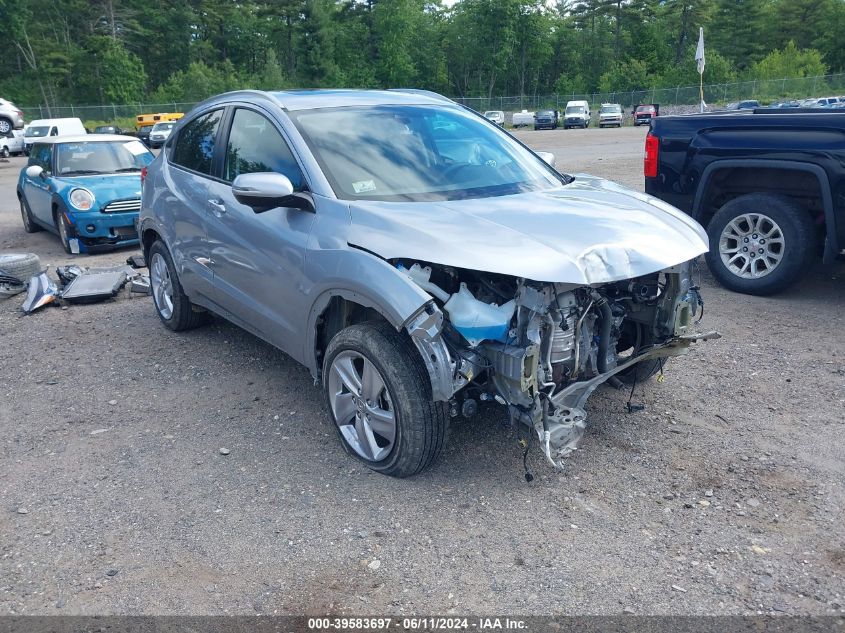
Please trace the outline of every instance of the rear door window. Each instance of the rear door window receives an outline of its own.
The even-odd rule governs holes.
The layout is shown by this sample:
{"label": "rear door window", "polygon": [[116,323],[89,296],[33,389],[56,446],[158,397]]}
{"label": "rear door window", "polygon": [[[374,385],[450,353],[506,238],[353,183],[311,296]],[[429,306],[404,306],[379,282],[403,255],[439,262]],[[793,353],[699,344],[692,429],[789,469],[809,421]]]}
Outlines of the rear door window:
{"label": "rear door window", "polygon": [[195,172],[208,175],[212,174],[212,167],[215,142],[223,111],[215,110],[193,120],[182,128],[173,148],[170,159],[175,164]]}

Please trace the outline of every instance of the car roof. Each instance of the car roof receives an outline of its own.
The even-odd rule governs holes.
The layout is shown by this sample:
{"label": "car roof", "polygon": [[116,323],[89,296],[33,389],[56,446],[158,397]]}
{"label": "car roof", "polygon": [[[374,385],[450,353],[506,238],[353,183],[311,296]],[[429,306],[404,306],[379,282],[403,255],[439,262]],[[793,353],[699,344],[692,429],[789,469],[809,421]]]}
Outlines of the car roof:
{"label": "car roof", "polygon": [[196,110],[209,106],[227,103],[234,100],[253,101],[268,101],[288,111],[293,111],[332,107],[390,105],[443,105],[448,104],[457,105],[451,99],[430,91],[413,89],[368,90],[359,89],[293,89],[295,90],[273,91],[245,90],[224,93],[213,97],[197,105]]}
{"label": "car roof", "polygon": [[70,143],[93,142],[137,141],[136,137],[122,135],[104,134],[76,134],[72,135],[58,136],[40,138],[33,143],[44,144]]}

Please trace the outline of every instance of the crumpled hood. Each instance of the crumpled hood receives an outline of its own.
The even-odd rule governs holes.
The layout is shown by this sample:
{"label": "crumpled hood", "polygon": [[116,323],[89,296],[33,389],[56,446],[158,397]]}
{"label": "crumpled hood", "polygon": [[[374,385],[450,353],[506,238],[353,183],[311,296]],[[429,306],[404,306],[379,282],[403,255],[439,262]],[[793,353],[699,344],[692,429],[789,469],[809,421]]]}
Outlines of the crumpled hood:
{"label": "crumpled hood", "polygon": [[111,201],[123,199],[140,198],[141,192],[140,173],[131,173],[111,175],[96,175],[69,177],[54,177],[53,181],[57,184],[61,183],[62,189],[69,190],[76,187],[84,188],[90,191],[95,197],[95,207],[98,208]]}
{"label": "crumpled hood", "polygon": [[510,275],[538,281],[578,284],[598,284],[635,277],[661,270],[692,259],[708,250],[707,234],[699,224],[679,210],[653,197],[627,189],[609,181],[586,175],[578,175],[572,183],[555,189],[493,198],[422,203],[354,202],[350,205],[351,225],[348,243],[371,251],[386,259],[405,258],[469,269]]}

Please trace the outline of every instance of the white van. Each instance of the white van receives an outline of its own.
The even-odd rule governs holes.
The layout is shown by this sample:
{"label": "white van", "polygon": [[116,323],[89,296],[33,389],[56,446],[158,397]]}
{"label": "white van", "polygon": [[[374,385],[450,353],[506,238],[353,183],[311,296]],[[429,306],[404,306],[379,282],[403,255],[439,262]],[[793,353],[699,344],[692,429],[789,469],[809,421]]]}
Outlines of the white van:
{"label": "white van", "polygon": [[58,118],[54,119],[33,120],[25,129],[24,136],[25,149],[24,150],[28,155],[30,146],[39,139],[45,137],[87,134],[87,131],[79,118]]}
{"label": "white van", "polygon": [[24,152],[24,134],[23,130],[11,130],[6,136],[0,136],[0,157],[5,158],[11,155],[17,155]]}
{"label": "white van", "polygon": [[575,100],[567,102],[563,121],[564,129],[568,129],[572,127],[577,127],[586,128],[590,125],[591,119],[591,115],[589,102],[585,100]]}

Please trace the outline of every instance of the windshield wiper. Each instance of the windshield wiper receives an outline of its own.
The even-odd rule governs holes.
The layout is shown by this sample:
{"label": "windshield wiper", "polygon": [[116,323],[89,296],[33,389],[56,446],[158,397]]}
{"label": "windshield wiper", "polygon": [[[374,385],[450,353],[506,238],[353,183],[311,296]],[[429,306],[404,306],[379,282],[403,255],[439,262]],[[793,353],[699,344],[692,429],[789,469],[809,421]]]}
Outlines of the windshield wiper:
{"label": "windshield wiper", "polygon": [[60,176],[85,175],[96,175],[101,174],[104,172],[93,170],[71,170],[73,171],[61,172]]}
{"label": "windshield wiper", "polygon": [[126,168],[122,168],[115,170],[114,174],[115,173],[133,172],[136,171],[140,172],[142,168],[136,167],[128,167]]}

